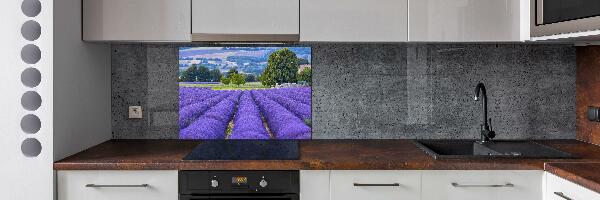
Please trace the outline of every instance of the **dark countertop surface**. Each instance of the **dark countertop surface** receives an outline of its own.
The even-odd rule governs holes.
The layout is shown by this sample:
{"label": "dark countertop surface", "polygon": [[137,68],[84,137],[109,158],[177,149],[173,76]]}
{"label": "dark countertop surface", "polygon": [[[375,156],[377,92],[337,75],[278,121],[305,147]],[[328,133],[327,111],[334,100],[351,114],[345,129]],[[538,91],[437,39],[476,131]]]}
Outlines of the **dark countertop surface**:
{"label": "dark countertop surface", "polygon": [[459,159],[437,160],[428,155],[409,140],[308,140],[300,142],[300,160],[220,160],[186,161],[181,159],[194,149],[202,141],[168,140],[110,140],[103,143],[54,163],[54,170],[544,170],[600,193],[600,146],[576,140],[541,140],[535,141],[570,153],[580,158],[576,159]]}
{"label": "dark countertop surface", "polygon": [[560,177],[585,187],[596,192],[600,193],[600,162],[590,163],[576,163],[572,162],[568,163],[566,162],[564,163],[547,163],[545,166],[545,170]]}
{"label": "dark countertop surface", "polygon": [[202,141],[168,140],[110,140],[57,162],[53,165],[55,170],[300,170],[304,169],[321,170],[423,170],[523,170],[531,169],[540,170],[544,169],[544,163],[569,162],[600,162],[600,146],[574,140],[542,140],[537,142],[574,154],[582,159],[466,159],[436,160],[417,147],[409,140],[306,140],[300,142],[300,160],[219,160],[185,161],[181,159],[197,146]]}

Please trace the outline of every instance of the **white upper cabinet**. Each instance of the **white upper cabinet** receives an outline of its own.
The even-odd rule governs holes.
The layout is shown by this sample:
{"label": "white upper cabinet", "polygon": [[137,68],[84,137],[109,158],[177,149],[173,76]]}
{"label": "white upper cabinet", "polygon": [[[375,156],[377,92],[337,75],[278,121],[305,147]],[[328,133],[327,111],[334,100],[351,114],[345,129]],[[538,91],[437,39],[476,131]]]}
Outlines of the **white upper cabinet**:
{"label": "white upper cabinet", "polygon": [[442,42],[459,42],[514,41],[524,41],[530,39],[530,4],[529,0],[410,0],[409,5],[409,41]]}
{"label": "white upper cabinet", "polygon": [[299,0],[192,0],[192,40],[197,41],[298,41],[299,33],[300,4]]}
{"label": "white upper cabinet", "polygon": [[83,18],[83,40],[88,41],[190,41],[191,23],[191,15],[190,0],[83,0],[82,12]]}
{"label": "white upper cabinet", "polygon": [[408,0],[301,0],[300,7],[300,41],[351,42],[402,42],[407,41],[408,4]]}

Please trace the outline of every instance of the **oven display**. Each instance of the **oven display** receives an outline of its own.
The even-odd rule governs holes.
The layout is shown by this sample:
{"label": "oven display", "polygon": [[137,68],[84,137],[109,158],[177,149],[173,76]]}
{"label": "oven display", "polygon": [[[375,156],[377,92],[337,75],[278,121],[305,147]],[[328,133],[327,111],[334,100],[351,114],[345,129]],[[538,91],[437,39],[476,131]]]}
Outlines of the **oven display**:
{"label": "oven display", "polygon": [[248,180],[247,177],[237,176],[233,177],[232,178],[232,184],[240,186],[243,185],[247,185]]}

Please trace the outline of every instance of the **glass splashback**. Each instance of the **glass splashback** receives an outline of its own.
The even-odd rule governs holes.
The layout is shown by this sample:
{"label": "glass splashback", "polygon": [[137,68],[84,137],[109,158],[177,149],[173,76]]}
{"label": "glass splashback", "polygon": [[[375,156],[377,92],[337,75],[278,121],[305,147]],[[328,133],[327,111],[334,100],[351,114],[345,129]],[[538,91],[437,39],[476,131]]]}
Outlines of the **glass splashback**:
{"label": "glass splashback", "polygon": [[180,47],[179,52],[179,72],[177,77],[179,85],[179,139],[310,139],[312,134],[311,89],[312,82],[311,53],[311,47]]}

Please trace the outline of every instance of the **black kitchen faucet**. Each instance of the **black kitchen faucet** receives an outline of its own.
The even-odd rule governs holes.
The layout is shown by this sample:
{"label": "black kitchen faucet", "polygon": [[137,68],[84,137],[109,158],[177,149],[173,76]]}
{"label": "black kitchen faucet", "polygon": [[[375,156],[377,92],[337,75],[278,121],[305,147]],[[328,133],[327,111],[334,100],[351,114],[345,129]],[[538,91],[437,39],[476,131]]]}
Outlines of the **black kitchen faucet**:
{"label": "black kitchen faucet", "polygon": [[[481,140],[478,142],[482,143],[485,143],[490,141],[495,137],[495,133],[492,129],[491,124],[491,118],[489,118],[489,124],[488,121],[488,115],[487,98],[486,89],[483,83],[479,82],[476,86],[474,100],[479,101],[482,97],[483,99],[482,103],[483,111],[483,124],[481,124],[480,132],[481,136]],[[480,95],[480,91],[481,93],[481,98]]]}

